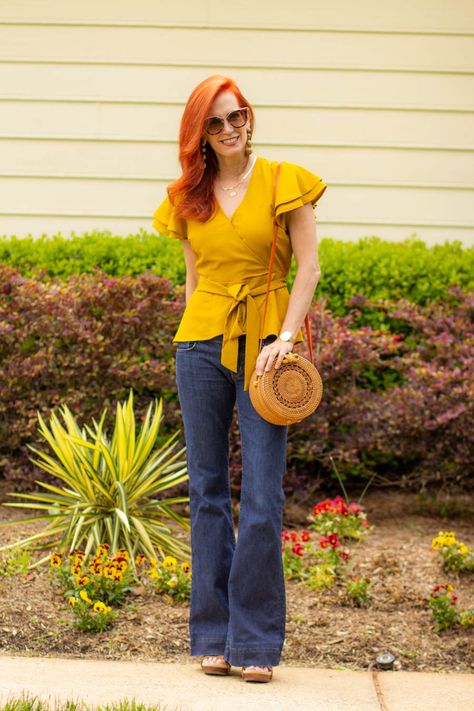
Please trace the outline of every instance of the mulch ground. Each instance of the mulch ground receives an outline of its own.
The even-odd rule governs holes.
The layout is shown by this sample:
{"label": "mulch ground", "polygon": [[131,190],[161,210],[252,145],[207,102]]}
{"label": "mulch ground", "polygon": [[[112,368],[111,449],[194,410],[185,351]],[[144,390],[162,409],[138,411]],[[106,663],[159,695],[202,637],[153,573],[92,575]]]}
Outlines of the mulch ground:
{"label": "mulch ground", "polygon": [[[439,506],[423,504],[417,495],[384,491],[369,491],[362,501],[370,523],[375,525],[373,533],[364,542],[348,544],[352,555],[347,568],[348,575],[369,575],[373,582],[369,604],[363,608],[356,607],[347,596],[341,583],[324,592],[313,592],[293,581],[286,581],[287,601],[286,637],[280,664],[356,669],[367,669],[379,652],[390,651],[397,659],[402,670],[474,672],[474,630],[455,629],[435,633],[430,610],[423,601],[436,583],[452,582],[461,607],[474,609],[474,574],[442,573],[430,541],[442,530],[454,530],[458,539],[474,547],[474,503],[472,498],[459,496],[445,502],[444,510],[450,511],[449,515],[441,516]],[[189,656],[188,623],[189,603],[170,604],[163,596],[146,587],[136,588],[123,607],[113,627],[103,633],[84,633],[72,627],[72,614],[66,601],[52,586],[46,573],[36,570],[11,577],[0,575],[0,653],[14,655],[75,657],[189,663],[195,664],[201,659]],[[20,523],[28,513],[0,506],[0,521],[17,520],[16,526],[0,527],[0,545],[18,540],[41,530],[41,522]],[[289,503],[285,510],[285,527],[304,528],[308,509],[303,510]],[[1,481],[0,501],[14,500],[5,495],[12,487]],[[34,554],[38,558],[46,555],[46,551]],[[0,552],[1,561],[8,552]],[[189,543],[189,534],[182,534]]]}

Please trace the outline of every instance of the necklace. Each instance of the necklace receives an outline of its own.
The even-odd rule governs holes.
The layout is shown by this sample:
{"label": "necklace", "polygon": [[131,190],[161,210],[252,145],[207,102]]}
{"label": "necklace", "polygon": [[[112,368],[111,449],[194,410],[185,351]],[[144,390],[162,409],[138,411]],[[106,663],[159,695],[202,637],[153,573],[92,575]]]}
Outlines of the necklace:
{"label": "necklace", "polygon": [[249,169],[248,170],[237,183],[231,186],[226,187],[220,186],[229,196],[233,197],[237,195],[236,189],[248,176],[252,170],[255,164],[256,160],[256,156],[254,156],[253,160]]}

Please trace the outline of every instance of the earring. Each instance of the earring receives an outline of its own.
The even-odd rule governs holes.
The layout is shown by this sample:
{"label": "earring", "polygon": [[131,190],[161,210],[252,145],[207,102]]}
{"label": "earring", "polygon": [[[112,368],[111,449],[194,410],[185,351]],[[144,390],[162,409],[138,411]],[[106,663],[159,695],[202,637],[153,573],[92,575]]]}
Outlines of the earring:
{"label": "earring", "polygon": [[204,141],[201,145],[201,151],[204,164],[205,167],[206,165],[206,141]]}
{"label": "earring", "polygon": [[253,150],[251,140],[252,136],[252,132],[250,129],[247,134],[247,140],[246,144],[245,153],[247,156],[251,155],[251,154]]}

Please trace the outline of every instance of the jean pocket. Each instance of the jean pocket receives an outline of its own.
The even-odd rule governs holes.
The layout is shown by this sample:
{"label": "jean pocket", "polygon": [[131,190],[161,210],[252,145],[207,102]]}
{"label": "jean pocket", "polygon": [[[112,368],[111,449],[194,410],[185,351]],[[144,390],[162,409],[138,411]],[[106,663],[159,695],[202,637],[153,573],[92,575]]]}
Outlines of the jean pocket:
{"label": "jean pocket", "polygon": [[184,341],[182,342],[178,342],[177,345],[176,352],[183,352],[190,351],[195,349],[197,345],[197,341]]}

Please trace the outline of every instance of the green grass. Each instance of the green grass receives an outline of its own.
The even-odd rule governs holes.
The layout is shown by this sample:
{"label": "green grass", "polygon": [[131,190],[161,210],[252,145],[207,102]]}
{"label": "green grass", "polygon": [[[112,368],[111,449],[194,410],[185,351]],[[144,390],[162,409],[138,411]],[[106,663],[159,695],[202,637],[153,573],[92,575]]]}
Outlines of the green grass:
{"label": "green grass", "polygon": [[96,706],[74,701],[56,702],[53,707],[51,701],[47,702],[36,696],[22,694],[20,697],[13,697],[0,706],[0,711],[88,711],[94,709],[94,711],[180,711],[180,707],[169,708],[167,705],[163,706],[159,704],[151,706],[134,701],[124,700],[117,703]]}

